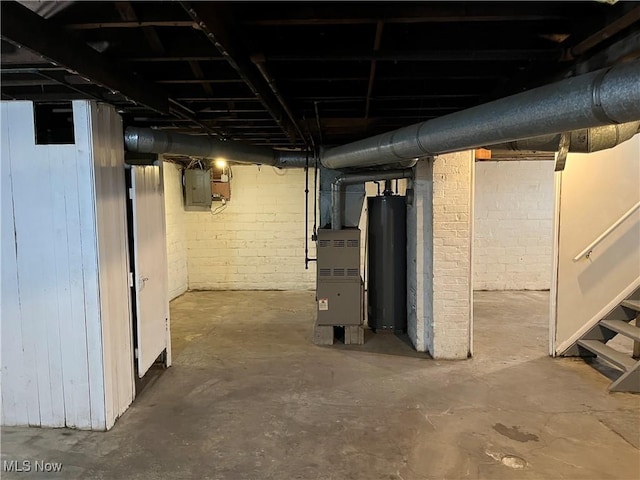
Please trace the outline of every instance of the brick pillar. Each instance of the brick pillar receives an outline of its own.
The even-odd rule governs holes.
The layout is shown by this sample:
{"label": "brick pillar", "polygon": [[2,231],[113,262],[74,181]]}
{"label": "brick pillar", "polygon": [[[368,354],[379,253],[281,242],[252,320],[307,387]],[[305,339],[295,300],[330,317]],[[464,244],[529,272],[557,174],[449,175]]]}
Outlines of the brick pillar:
{"label": "brick pillar", "polygon": [[432,159],[425,159],[418,162],[414,170],[414,179],[412,183],[413,199],[407,205],[407,311],[408,333],[413,344],[417,351],[427,351],[427,345],[431,343],[429,336],[431,332],[425,326],[432,323],[432,290],[433,268],[432,256],[433,248],[432,223],[433,165]]}
{"label": "brick pillar", "polygon": [[431,322],[426,324],[427,347],[433,358],[452,359],[460,359],[467,358],[471,351],[472,325],[472,249],[474,158],[473,150],[437,156],[433,163],[433,306]]}

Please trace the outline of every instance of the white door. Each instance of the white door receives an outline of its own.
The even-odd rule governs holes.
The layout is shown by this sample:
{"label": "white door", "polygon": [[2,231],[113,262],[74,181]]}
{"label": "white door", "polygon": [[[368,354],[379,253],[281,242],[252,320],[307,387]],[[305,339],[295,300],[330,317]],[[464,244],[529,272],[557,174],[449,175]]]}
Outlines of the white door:
{"label": "white door", "polygon": [[132,166],[131,171],[131,190],[133,230],[134,282],[136,315],[138,376],[142,377],[166,348],[167,367],[170,362],[169,317],[165,218],[162,172],[160,166]]}

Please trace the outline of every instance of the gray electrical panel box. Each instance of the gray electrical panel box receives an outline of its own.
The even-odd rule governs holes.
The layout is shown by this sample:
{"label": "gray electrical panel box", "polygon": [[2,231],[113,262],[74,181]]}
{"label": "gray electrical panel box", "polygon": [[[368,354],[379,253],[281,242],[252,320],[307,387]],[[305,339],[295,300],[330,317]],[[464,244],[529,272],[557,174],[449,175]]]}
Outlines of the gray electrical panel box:
{"label": "gray electrical panel box", "polygon": [[327,326],[331,325],[338,326],[361,325],[363,316],[363,286],[360,274],[360,230],[356,228],[349,228],[340,230],[322,229],[318,230],[317,251],[317,324]]}
{"label": "gray electrical panel box", "polygon": [[211,178],[211,174],[210,170],[194,169],[186,169],[184,173],[185,210],[194,211],[205,211],[210,209],[212,203]]}

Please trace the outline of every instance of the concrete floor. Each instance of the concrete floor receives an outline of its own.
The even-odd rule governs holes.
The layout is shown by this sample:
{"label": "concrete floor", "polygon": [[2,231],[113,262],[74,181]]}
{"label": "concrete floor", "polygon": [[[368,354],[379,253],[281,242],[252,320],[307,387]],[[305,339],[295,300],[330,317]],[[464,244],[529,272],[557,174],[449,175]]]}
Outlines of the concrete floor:
{"label": "concrete floor", "polygon": [[[170,479],[360,479],[364,480],[461,479],[640,479],[640,396],[606,393],[609,379],[580,360],[548,358],[547,292],[479,292],[475,300],[475,359],[457,362],[435,361],[411,352],[405,343],[392,336],[375,336],[364,347],[317,347],[310,343],[314,312],[313,292],[192,292],[172,302],[174,365],[146,388],[112,430],[107,433],[44,429],[4,428],[2,432],[2,460],[44,460],[64,463],[62,474],[45,474],[41,478]],[[3,474],[2,478],[30,478],[28,474]]]}

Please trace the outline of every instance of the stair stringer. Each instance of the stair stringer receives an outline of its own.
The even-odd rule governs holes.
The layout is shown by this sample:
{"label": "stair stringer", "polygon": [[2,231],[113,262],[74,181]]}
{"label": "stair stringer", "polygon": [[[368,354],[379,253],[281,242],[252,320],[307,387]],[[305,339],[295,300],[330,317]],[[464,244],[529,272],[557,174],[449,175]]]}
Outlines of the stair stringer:
{"label": "stair stringer", "polygon": [[632,369],[625,372],[609,386],[608,390],[612,392],[629,392],[640,393],[640,361],[637,361]]}
{"label": "stair stringer", "polygon": [[640,275],[626,288],[587,322],[573,335],[564,342],[557,346],[556,353],[562,356],[578,356],[576,344],[577,341],[582,338],[593,329],[597,326],[598,322],[604,318],[637,290],[640,288]]}

